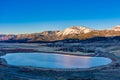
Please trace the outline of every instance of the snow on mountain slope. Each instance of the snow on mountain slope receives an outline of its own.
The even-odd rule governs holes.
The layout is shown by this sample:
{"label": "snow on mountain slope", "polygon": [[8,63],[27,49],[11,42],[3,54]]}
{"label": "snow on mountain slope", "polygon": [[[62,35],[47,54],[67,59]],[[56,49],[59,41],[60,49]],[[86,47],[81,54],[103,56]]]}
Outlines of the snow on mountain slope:
{"label": "snow on mountain slope", "polygon": [[120,25],[118,25],[114,27],[109,30],[120,31]]}
{"label": "snow on mountain slope", "polygon": [[49,41],[60,40],[69,38],[73,39],[71,38],[78,39],[85,39],[94,37],[98,36],[96,37],[101,36],[99,37],[103,36],[101,37],[117,36],[120,36],[120,25],[118,25],[110,29],[100,30],[96,30],[92,29],[82,26],[75,26],[67,28],[61,31],[46,31],[38,33],[26,34],[10,35],[0,35],[0,41],[5,41],[9,40],[7,41],[11,40],[9,41],[14,40],[19,40],[17,41],[22,40],[26,40],[28,39],[30,41],[34,41],[32,42],[37,41]]}
{"label": "snow on mountain slope", "polygon": [[92,31],[92,29],[81,26],[75,26],[73,27],[67,28],[62,31],[58,32],[57,35],[61,35],[64,36],[72,34],[79,34],[84,33],[84,34],[88,33]]}

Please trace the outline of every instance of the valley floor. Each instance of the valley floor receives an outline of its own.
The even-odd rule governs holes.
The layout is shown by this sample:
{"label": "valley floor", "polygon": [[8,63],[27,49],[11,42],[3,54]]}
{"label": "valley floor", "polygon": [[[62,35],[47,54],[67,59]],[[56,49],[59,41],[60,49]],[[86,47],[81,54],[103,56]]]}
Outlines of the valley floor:
{"label": "valley floor", "polygon": [[86,44],[78,43],[0,43],[0,56],[11,53],[22,52],[47,52],[51,53],[52,52],[60,54],[67,54],[81,56],[102,56],[107,57],[112,59],[113,61],[112,63],[104,66],[97,67],[86,69],[66,69],[62,70],[54,69],[50,70],[52,69],[36,68],[29,67],[11,66],[6,64],[4,60],[0,58],[0,80],[120,80],[120,52],[119,54],[120,47],[120,43],[84,43]]}

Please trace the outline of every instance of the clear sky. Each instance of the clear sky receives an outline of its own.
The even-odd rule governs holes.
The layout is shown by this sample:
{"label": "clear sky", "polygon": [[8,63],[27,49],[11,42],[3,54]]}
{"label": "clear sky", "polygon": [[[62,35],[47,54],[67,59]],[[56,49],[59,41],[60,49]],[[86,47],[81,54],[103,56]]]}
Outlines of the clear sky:
{"label": "clear sky", "polygon": [[103,29],[112,27],[116,25],[120,25],[120,0],[0,0],[0,32],[1,34],[6,33],[4,34],[13,33],[28,33],[39,32],[47,30],[61,30],[68,27],[73,26],[81,26],[81,25],[92,28],[97,29]]}

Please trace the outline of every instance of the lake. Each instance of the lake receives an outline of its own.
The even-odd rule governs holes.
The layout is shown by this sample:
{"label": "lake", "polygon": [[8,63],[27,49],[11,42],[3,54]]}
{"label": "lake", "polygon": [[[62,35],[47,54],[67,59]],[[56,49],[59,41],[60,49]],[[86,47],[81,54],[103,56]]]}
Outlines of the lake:
{"label": "lake", "polygon": [[66,55],[62,54],[46,53],[9,53],[11,54],[7,54],[3,56],[0,56],[5,59],[9,65],[20,66],[28,66],[37,67],[52,68],[87,68],[99,66],[104,65],[106,65],[112,62],[112,60],[108,58],[102,57],[86,57],[82,56]]}

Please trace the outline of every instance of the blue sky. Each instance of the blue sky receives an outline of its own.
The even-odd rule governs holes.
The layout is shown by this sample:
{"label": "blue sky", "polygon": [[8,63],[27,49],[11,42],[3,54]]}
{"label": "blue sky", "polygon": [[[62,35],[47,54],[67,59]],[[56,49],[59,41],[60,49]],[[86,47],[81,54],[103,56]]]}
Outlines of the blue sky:
{"label": "blue sky", "polygon": [[0,0],[0,32],[1,34],[6,33],[4,34],[12,33],[16,33],[14,34],[21,33],[29,33],[40,32],[46,30],[61,30],[67,27],[74,26],[81,26],[81,25],[96,29],[103,29],[112,27],[116,25],[120,25],[120,1],[118,0]]}

